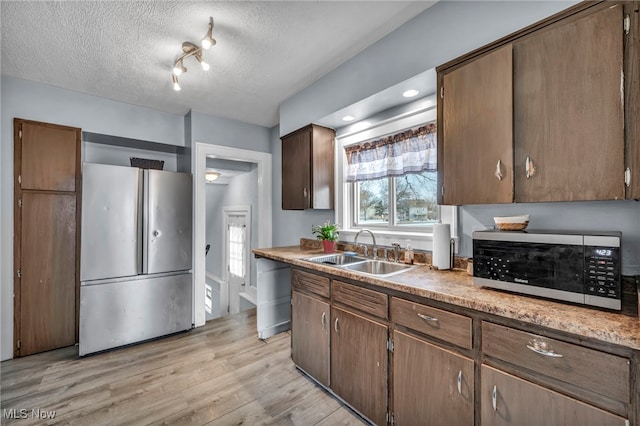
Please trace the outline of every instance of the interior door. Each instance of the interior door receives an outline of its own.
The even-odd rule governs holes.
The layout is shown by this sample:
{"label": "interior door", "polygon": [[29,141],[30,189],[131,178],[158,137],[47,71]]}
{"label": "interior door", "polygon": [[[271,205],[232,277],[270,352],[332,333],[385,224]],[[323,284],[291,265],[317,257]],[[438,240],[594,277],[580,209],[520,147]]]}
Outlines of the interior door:
{"label": "interior door", "polygon": [[229,311],[231,314],[238,313],[240,309],[240,293],[246,291],[246,285],[248,280],[249,266],[250,230],[249,226],[250,218],[248,210],[240,211],[230,211],[225,209],[225,244],[227,279],[229,290]]}
{"label": "interior door", "polygon": [[143,230],[143,272],[147,274],[186,270],[192,269],[192,176],[188,174],[156,170],[144,170],[144,204],[143,208],[145,223]]}
{"label": "interior door", "polygon": [[15,173],[14,252],[15,273],[14,278],[14,356],[22,356],[72,345],[77,341],[79,278],[78,243],[78,230],[79,220],[77,195],[80,185],[79,165],[80,161],[80,129],[16,119],[14,123],[14,169]]}

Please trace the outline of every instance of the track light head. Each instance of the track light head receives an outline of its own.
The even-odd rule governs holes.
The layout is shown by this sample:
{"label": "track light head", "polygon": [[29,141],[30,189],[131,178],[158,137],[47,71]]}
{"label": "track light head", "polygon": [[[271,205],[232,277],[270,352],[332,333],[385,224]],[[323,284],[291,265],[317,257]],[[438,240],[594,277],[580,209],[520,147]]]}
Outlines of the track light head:
{"label": "track light head", "polygon": [[210,67],[208,63],[205,62],[202,58],[202,57],[201,53],[197,53],[195,56],[197,60],[200,64],[202,68],[204,71],[208,71]]}
{"label": "track light head", "polygon": [[213,19],[214,18],[210,17],[210,21],[208,31],[206,35],[202,40],[201,42],[202,48],[206,50],[213,46],[217,43],[215,39],[214,39],[212,35],[213,25],[214,27]]}
{"label": "track light head", "polygon": [[187,71],[186,67],[184,67],[182,59],[176,62],[173,69],[173,73],[175,76],[179,76],[183,73]]}
{"label": "track light head", "polygon": [[179,84],[177,75],[173,74],[172,73],[172,77],[173,87],[174,91],[180,91],[181,89],[180,85]]}

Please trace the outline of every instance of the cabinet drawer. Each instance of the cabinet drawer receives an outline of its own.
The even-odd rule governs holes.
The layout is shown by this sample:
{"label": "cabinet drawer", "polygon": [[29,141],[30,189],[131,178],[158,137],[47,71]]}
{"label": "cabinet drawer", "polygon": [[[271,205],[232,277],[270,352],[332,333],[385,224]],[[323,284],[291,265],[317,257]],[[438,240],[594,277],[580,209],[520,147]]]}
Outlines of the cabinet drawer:
{"label": "cabinet drawer", "polygon": [[292,288],[300,290],[305,290],[318,295],[328,298],[330,294],[330,288],[329,284],[330,280],[328,278],[302,271],[294,269],[291,276],[292,284]]}
{"label": "cabinet drawer", "polygon": [[630,402],[630,367],[628,359],[569,343],[517,330],[487,322],[482,323],[482,349],[485,354],[527,369],[539,374],[545,375],[580,387],[585,389],[626,403]]}
{"label": "cabinet drawer", "polygon": [[468,317],[416,303],[393,297],[391,301],[391,317],[392,321],[398,324],[414,330],[437,338],[462,347],[468,349],[472,349],[472,320]]}
{"label": "cabinet drawer", "polygon": [[383,293],[339,281],[334,280],[332,287],[332,297],[334,302],[338,302],[364,312],[386,319],[388,318],[388,296]]}

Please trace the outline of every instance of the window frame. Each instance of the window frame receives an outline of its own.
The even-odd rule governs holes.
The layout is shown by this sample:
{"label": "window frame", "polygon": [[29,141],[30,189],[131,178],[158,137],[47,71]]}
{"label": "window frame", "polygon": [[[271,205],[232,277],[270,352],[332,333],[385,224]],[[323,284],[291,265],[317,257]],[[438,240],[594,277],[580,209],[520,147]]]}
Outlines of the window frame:
{"label": "window frame", "polygon": [[397,176],[387,177],[388,183],[388,202],[389,206],[388,211],[389,220],[385,223],[375,224],[377,223],[361,223],[359,219],[359,190],[357,192],[358,182],[352,182],[348,183],[350,193],[348,206],[350,219],[349,228],[355,229],[372,228],[391,231],[422,232],[426,229],[432,228],[433,224],[439,222],[441,212],[440,205],[438,208],[438,218],[434,221],[422,224],[398,224],[396,215],[397,211],[396,182]]}
{"label": "window frame", "polygon": [[[356,233],[363,229],[370,229],[375,232],[378,245],[389,246],[393,242],[399,242],[403,248],[406,244],[405,240],[411,240],[411,244],[415,249],[432,250],[433,225],[392,225],[389,221],[386,225],[366,224],[358,224],[358,213],[355,189],[356,185],[345,181],[345,174],[346,156],[344,147],[350,145],[383,136],[428,123],[436,120],[436,106],[435,95],[423,99],[414,110],[389,118],[377,120],[373,118],[356,123],[338,131],[336,138],[335,162],[336,166],[336,196],[335,221],[340,227],[340,239],[344,241],[352,241]],[[455,250],[457,254],[459,244],[458,231],[458,206],[439,206],[439,222],[451,224],[452,237],[455,241]],[[389,205],[389,217],[395,219],[395,205]],[[388,192],[395,191],[395,183],[392,178]]]}

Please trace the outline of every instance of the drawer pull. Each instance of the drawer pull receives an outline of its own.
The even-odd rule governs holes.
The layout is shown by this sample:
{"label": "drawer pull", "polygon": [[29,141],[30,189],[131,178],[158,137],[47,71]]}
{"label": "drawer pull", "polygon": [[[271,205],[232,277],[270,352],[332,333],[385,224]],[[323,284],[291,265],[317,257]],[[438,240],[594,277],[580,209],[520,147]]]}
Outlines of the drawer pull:
{"label": "drawer pull", "polygon": [[339,331],[338,324],[338,320],[340,319],[336,318],[334,324],[334,328],[336,333],[340,332]]}
{"label": "drawer pull", "polygon": [[457,387],[459,394],[463,395],[462,394],[462,390],[461,388],[462,382],[462,371],[460,370],[457,377]]}
{"label": "drawer pull", "polygon": [[494,386],[492,392],[492,407],[494,411],[497,411],[497,386]]}
{"label": "drawer pull", "polygon": [[556,353],[549,347],[547,342],[540,340],[534,339],[534,341],[528,343],[527,348],[534,352],[548,357],[559,358],[563,358],[563,355]]}
{"label": "drawer pull", "polygon": [[420,318],[425,321],[434,322],[439,322],[439,320],[437,318],[428,316],[420,313],[417,313],[417,316]]}
{"label": "drawer pull", "polygon": [[325,327],[326,314],[324,311],[322,314],[321,321],[322,328],[324,331]]}

